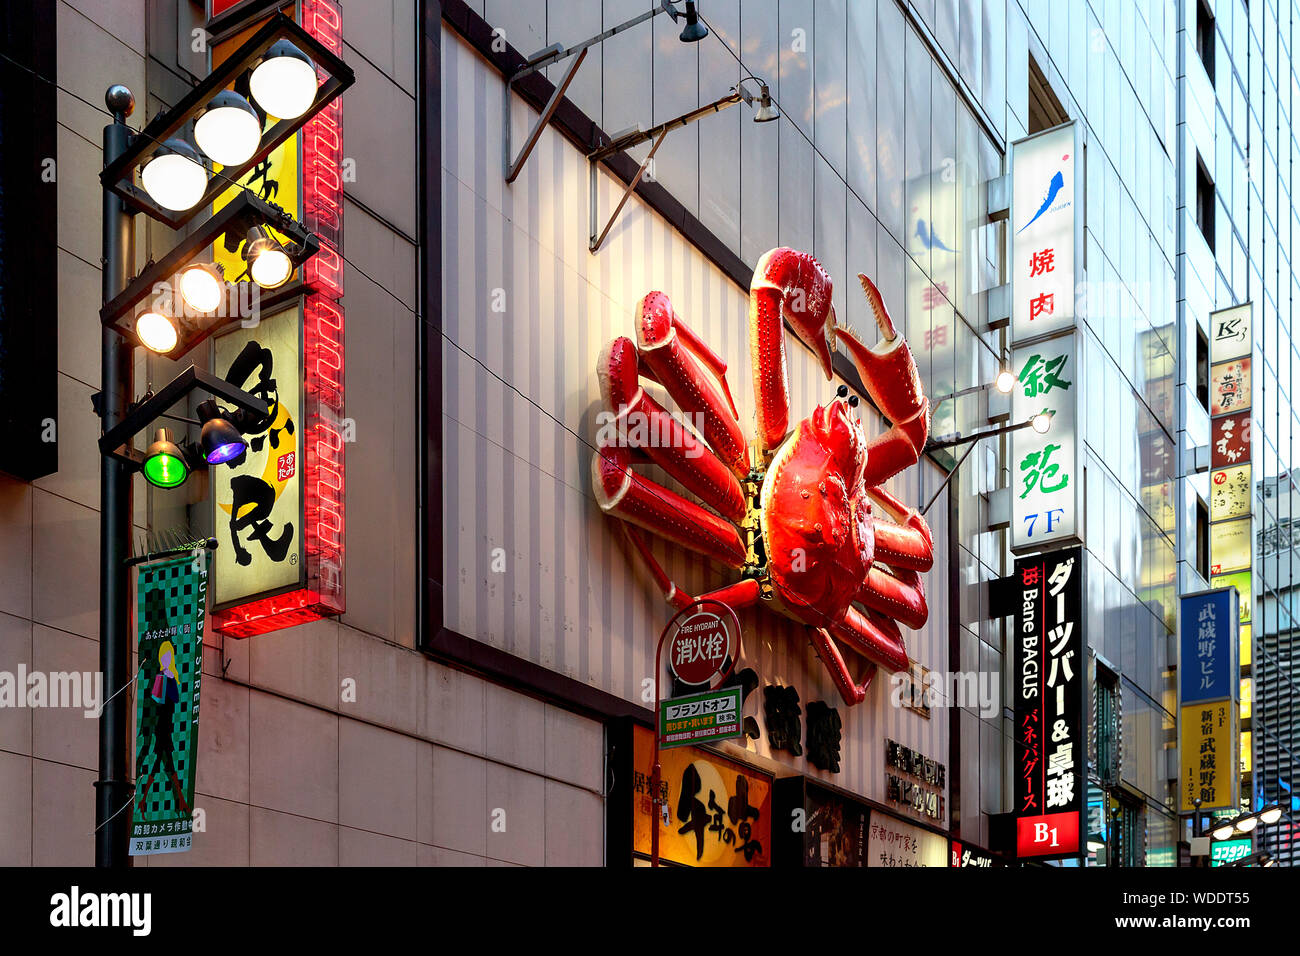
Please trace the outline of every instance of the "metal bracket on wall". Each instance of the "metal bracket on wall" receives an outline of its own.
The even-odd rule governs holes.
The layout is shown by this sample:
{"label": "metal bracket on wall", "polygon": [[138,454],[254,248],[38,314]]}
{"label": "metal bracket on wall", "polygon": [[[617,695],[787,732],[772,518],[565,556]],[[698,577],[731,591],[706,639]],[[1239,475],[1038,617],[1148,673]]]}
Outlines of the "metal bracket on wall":
{"label": "metal bracket on wall", "polygon": [[589,251],[593,253],[599,249],[632,193],[640,182],[653,160],[655,153],[666,138],[669,130],[664,128],[654,141],[652,146],[633,177],[626,185],[619,200],[604,227],[598,232],[599,213],[598,208],[598,167],[600,158],[612,151],[608,147],[589,157],[590,217]]}
{"label": "metal bracket on wall", "polygon": [[[590,48],[613,36],[654,17],[663,12],[669,12],[675,20],[679,15],[671,2],[664,0],[660,4],[587,40],[568,48],[556,43],[528,57],[525,65],[507,79],[504,90],[503,119],[503,169],[507,185],[515,181],[566,93]],[[512,88],[517,82],[564,59],[576,55],[576,59],[566,70],[531,128],[517,157],[512,156]]]}

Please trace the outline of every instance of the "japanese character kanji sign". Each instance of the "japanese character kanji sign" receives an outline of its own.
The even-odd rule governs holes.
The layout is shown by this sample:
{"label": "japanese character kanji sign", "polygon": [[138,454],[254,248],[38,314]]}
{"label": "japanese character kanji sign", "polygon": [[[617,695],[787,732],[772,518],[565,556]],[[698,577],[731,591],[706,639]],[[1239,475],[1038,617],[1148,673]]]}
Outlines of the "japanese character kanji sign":
{"label": "japanese character kanji sign", "polygon": [[1074,856],[1081,849],[1078,837],[1086,787],[1086,768],[1083,748],[1086,729],[1083,713],[1084,688],[1087,681],[1086,644],[1083,637],[1082,605],[1083,549],[1074,548],[1016,560],[1014,581],[1019,597],[1014,639],[1015,693],[1014,720],[1015,746],[1014,774],[1019,854],[1026,857]]}
{"label": "japanese character kanji sign", "polygon": [[1052,413],[1047,434],[1025,427],[1011,433],[1013,506],[1012,549],[1018,551],[1042,548],[1045,544],[1079,539],[1082,531],[1082,476],[1076,432],[1078,382],[1080,378],[1077,333],[1014,349],[1012,359],[1017,385],[1013,392],[1013,421],[1024,422],[1043,412]]}
{"label": "japanese character kanji sign", "polygon": [[1213,365],[1211,369],[1211,416],[1241,411],[1251,405],[1251,359],[1246,357]]}
{"label": "japanese character kanji sign", "polygon": [[1227,467],[1249,463],[1251,452],[1251,418],[1249,410],[1214,419],[1211,424],[1211,467],[1216,468]]}
{"label": "japanese character kanji sign", "polygon": [[1211,522],[1250,514],[1252,497],[1251,470],[1249,464],[1235,467],[1211,470],[1209,490]]}
{"label": "japanese character kanji sign", "polygon": [[1074,328],[1080,276],[1076,274],[1076,247],[1080,212],[1073,200],[1082,193],[1079,137],[1074,123],[1028,137],[1011,145],[1012,200],[1010,229],[1013,302],[1011,336],[1014,345]]}

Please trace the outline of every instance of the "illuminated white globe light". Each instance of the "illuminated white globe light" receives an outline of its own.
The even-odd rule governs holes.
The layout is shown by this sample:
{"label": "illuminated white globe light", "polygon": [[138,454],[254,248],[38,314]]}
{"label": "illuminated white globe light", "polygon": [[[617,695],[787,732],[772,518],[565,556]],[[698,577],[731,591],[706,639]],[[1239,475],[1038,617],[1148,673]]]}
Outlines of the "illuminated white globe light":
{"label": "illuminated white globe light", "polygon": [[224,299],[224,284],[215,267],[195,264],[183,270],[180,275],[180,292],[187,306],[195,312],[206,314],[216,311]]}
{"label": "illuminated white globe light", "polygon": [[281,40],[270,47],[261,63],[253,70],[249,82],[250,91],[257,102],[268,114],[279,119],[290,120],[295,119],[307,111],[315,101],[317,90],[317,79],[314,65],[304,53],[287,40]]}
{"label": "illuminated white globe light", "polygon": [[1220,841],[1229,839],[1234,835],[1235,828],[1231,822],[1227,822],[1215,828],[1211,832],[1214,839]]}
{"label": "illuminated white globe light", "polygon": [[136,318],[136,333],[141,343],[150,350],[160,354],[167,354],[175,348],[178,339],[176,327],[169,318],[157,312],[147,311]]}
{"label": "illuminated white globe light", "polygon": [[255,111],[245,99],[232,91],[223,90],[214,97],[203,114],[197,120],[194,129],[195,141],[205,154],[222,166],[237,167],[247,162],[255,153],[261,140],[262,124]]}
{"label": "illuminated white globe light", "polygon": [[1249,815],[1236,822],[1236,829],[1242,833],[1248,833],[1253,831],[1256,827],[1259,821],[1257,817]]}
{"label": "illuminated white globe light", "polygon": [[1008,394],[1014,389],[1016,381],[1015,375],[1009,370],[1003,369],[997,375],[994,385],[997,391],[1003,394]]}
{"label": "illuminated white globe light", "polygon": [[195,150],[182,140],[174,139],[167,141],[145,166],[140,176],[146,193],[160,206],[171,211],[182,211],[190,209],[200,201],[207,187],[208,175]]}
{"label": "illuminated white globe light", "polygon": [[288,281],[293,271],[292,261],[282,248],[271,241],[266,242],[250,252],[250,276],[259,287],[273,290]]}
{"label": "illuminated white globe light", "polygon": [[1282,810],[1280,806],[1273,806],[1261,812],[1260,817],[1261,821],[1267,825],[1271,825],[1277,822],[1282,817]]}
{"label": "illuminated white globe light", "polygon": [[1045,412],[1035,415],[1031,420],[1032,429],[1039,434],[1046,434],[1050,430],[1051,424],[1051,415]]}

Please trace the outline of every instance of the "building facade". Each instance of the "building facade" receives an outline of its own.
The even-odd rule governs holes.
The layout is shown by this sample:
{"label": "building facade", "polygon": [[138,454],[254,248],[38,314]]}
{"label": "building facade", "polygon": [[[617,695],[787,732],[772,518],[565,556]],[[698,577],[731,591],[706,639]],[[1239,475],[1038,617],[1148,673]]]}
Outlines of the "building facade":
{"label": "building facade", "polygon": [[[831,275],[837,320],[870,345],[881,335],[855,274],[871,277],[914,357],[932,412],[929,447],[885,489],[925,515],[934,540],[924,623],[903,630],[909,679],[879,671],[861,703],[848,704],[804,627],[761,606],[740,611],[743,736],[712,747],[675,749],[666,765],[671,863],[921,865],[1014,860],[1018,748],[1011,578],[1014,500],[1029,490],[1008,434],[1013,404],[989,386],[1011,363],[1015,276],[1012,143],[1070,123],[1080,147],[1074,369],[1078,523],[1087,740],[1070,778],[1083,808],[1078,848],[1062,865],[1173,865],[1187,831],[1176,810],[1178,597],[1212,581],[1210,313],[1252,302],[1256,351],[1257,626],[1251,647],[1253,774],[1242,794],[1273,801],[1292,784],[1289,564],[1290,441],[1289,302],[1291,36],[1300,14],[1285,3],[959,0],[704,0],[705,38],[683,43],[683,26],[647,0],[391,0],[342,5],[341,55],[357,76],[342,100],[342,265],[348,437],[343,493],[343,613],[239,639],[214,628],[207,636],[193,849],[148,864],[635,864],[647,861],[656,640],[674,612],[617,522],[602,513],[591,467],[606,409],[597,365],[610,340],[635,334],[638,301],[654,290],[723,362],[741,427],[754,437],[749,281],[767,250],[782,245],[812,253]],[[57,55],[58,470],[33,480],[0,474],[0,670],[89,671],[97,667],[98,436],[89,403],[98,386],[98,180],[104,87],[123,82],[136,93],[136,129],[210,69],[211,48],[277,9],[302,17],[298,2],[49,2]],[[92,862],[97,723],[67,709],[0,708],[0,863],[42,865]],[[811,348],[785,334],[792,421],[848,390],[871,438],[888,428],[843,349],[828,380]],[[136,483],[136,533],[213,527],[206,483],[164,492]],[[655,538],[648,551],[675,587],[697,595],[736,580],[707,559]],[[626,149],[601,150],[726,97],[765,85],[780,118],[754,123],[761,101],[733,103]],[[137,222],[137,267],[167,251],[175,234]],[[138,352],[137,393],[183,367]],[[643,16],[576,55],[530,63]],[[786,827],[800,809],[810,828]]]}

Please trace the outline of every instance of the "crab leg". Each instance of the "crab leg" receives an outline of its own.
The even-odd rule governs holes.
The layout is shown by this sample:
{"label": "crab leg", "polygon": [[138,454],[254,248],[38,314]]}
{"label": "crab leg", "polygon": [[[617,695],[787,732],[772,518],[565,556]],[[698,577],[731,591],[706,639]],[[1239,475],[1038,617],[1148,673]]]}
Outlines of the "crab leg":
{"label": "crab leg", "polygon": [[877,671],[877,665],[869,662],[863,679],[860,683],[853,681],[841,652],[826,629],[810,627],[809,631],[811,643],[827,670],[846,704],[852,706],[862,702]]}
{"label": "crab leg", "polygon": [[704,594],[697,598],[678,588],[655,557],[640,531],[626,522],[620,522],[621,526],[627,538],[662,592],[666,601],[680,610],[697,601],[707,599],[717,601],[739,610],[754,604],[758,599],[760,592],[758,581],[751,579],[746,579]]}
{"label": "crab leg", "polygon": [[903,568],[922,572],[930,570],[933,564],[933,545],[931,533],[923,517],[913,509],[909,508],[882,487],[867,487],[867,493],[897,524],[878,520],[874,521],[875,557],[892,568]]}
{"label": "crab leg", "polygon": [[793,330],[816,354],[829,380],[831,376],[831,353],[834,347],[834,311],[831,303],[832,281],[822,266],[811,255],[786,248],[769,250],[760,260],[751,279],[749,322],[759,440],[764,451],[775,449],[789,432],[789,394],[785,357],[783,320],[788,320]]}
{"label": "crab leg", "polygon": [[869,444],[864,480],[869,487],[879,485],[918,461],[928,437],[930,410],[910,348],[895,328],[877,288],[864,274],[858,275],[882,335],[882,340],[870,349],[850,330],[841,327],[835,330],[838,339],[844,342],[872,400],[893,426]]}
{"label": "crab leg", "polygon": [[901,631],[893,620],[870,609],[864,612],[851,605],[842,619],[830,625],[829,629],[836,639],[843,642],[872,662],[891,672],[908,668],[908,657]]}
{"label": "crab leg", "polygon": [[[638,354],[630,338],[620,337],[610,342],[602,351],[598,360],[597,371],[604,403],[613,415],[619,444],[638,450],[723,516],[738,522],[746,514],[746,504],[741,486],[734,473],[693,433],[684,427],[640,385]],[[604,440],[605,445],[617,444],[611,440]]]}
{"label": "crab leg", "polygon": [[638,306],[637,343],[639,357],[650,377],[662,384],[682,410],[700,416],[705,439],[723,461],[739,476],[749,472],[749,451],[725,377],[726,363],[689,329],[674,311],[668,296],[660,292],[652,292],[643,298]]}
{"label": "crab leg", "polygon": [[921,628],[928,618],[928,607],[922,582],[917,571],[906,569],[885,569],[877,563],[869,569],[866,579],[854,598],[869,608],[869,613],[873,611],[899,622],[914,630]]}
{"label": "crab leg", "polygon": [[598,503],[605,512],[714,559],[727,566],[739,568],[745,563],[746,549],[736,529],[731,523],[657,483],[632,471],[630,450],[622,446],[601,447],[592,456],[593,486]]}

